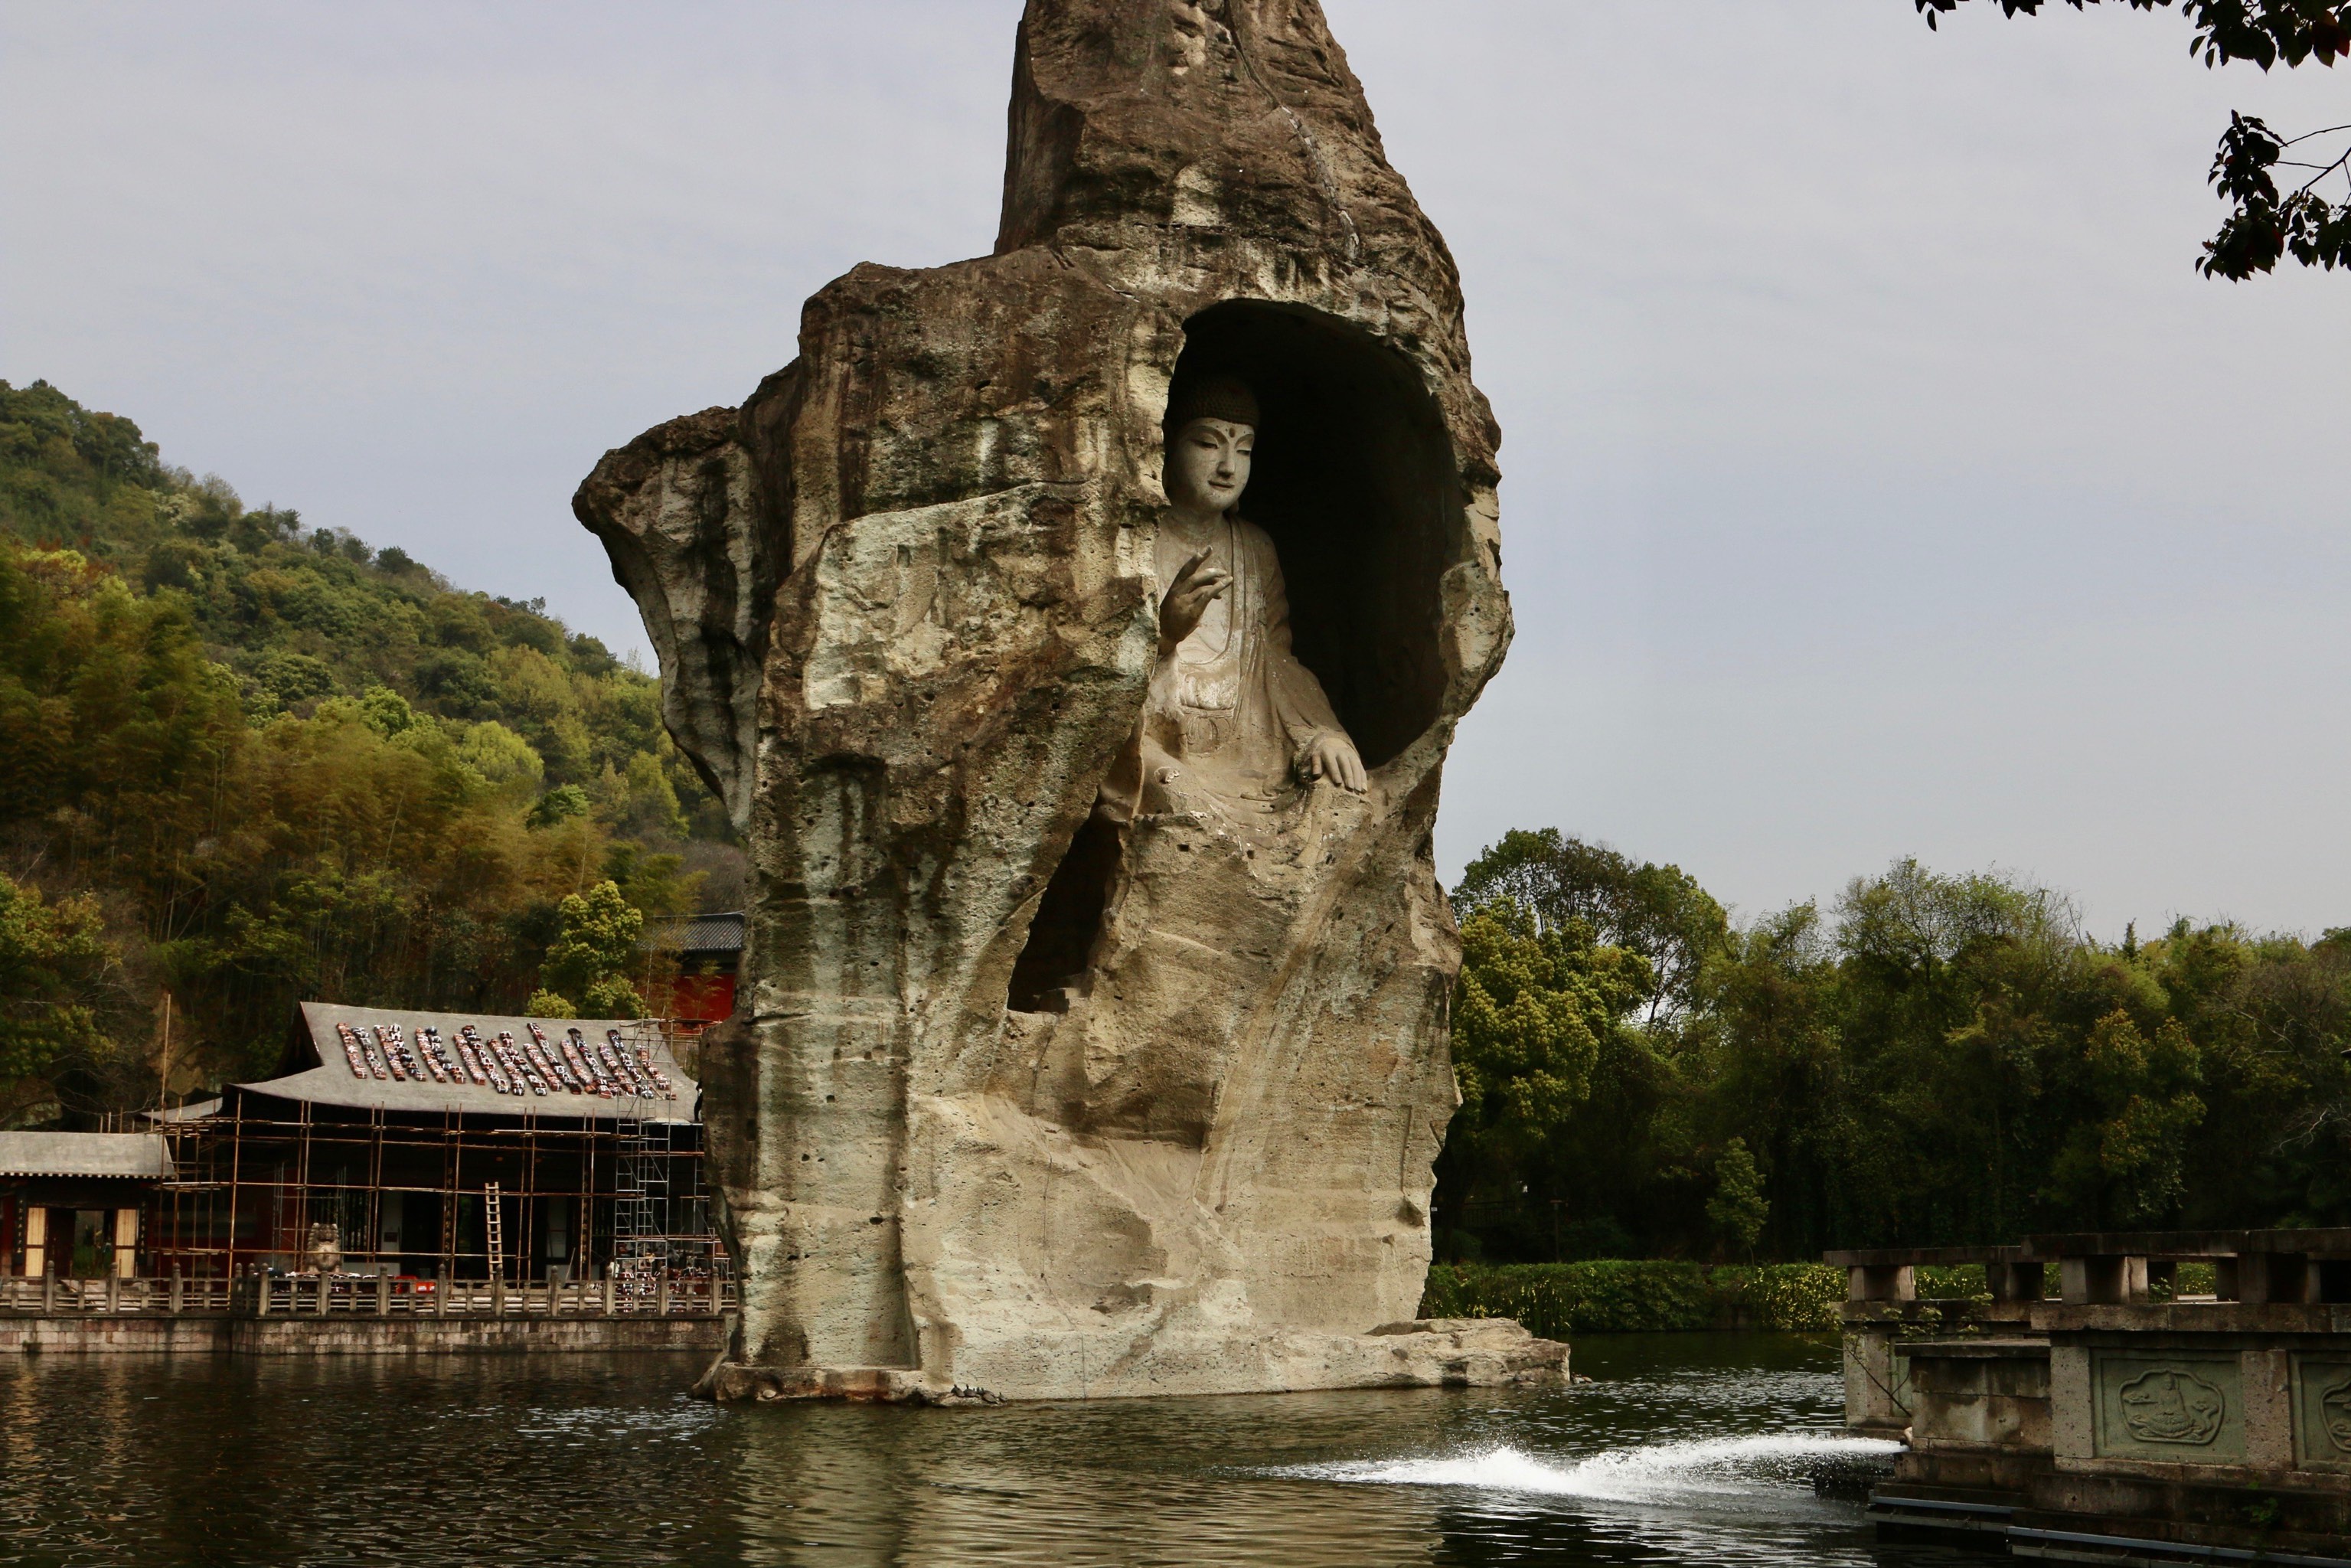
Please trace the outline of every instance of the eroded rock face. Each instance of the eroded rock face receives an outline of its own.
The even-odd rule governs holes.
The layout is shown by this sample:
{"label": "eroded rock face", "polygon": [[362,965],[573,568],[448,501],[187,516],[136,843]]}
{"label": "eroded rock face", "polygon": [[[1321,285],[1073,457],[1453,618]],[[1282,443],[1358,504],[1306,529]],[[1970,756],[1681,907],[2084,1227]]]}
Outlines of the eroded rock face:
{"label": "eroded rock face", "polygon": [[[643,610],[663,667],[666,719],[749,836],[755,892],[737,1018],[704,1045],[707,1144],[745,1291],[742,1320],[713,1393],[949,1398],[1228,1391],[1557,1376],[1565,1352],[1504,1325],[1411,1324],[1428,1258],[1429,1169],[1455,1103],[1445,1020],[1459,952],[1429,856],[1440,765],[1455,723],[1499,664],[1510,634],[1495,518],[1497,429],[1470,379],[1457,276],[1444,245],[1384,159],[1359,87],[1311,0],[1031,0],[1017,45],[1004,215],[995,255],[920,272],[862,265],[809,301],[797,360],[743,404],[674,420],[606,456],[574,503]],[[1211,374],[1245,382],[1263,408],[1239,513],[1277,554],[1294,651],[1370,772],[1364,794],[1294,776],[1243,805],[1173,787],[1108,812],[1104,786],[1131,761],[1160,661],[1163,421],[1172,391]]]}

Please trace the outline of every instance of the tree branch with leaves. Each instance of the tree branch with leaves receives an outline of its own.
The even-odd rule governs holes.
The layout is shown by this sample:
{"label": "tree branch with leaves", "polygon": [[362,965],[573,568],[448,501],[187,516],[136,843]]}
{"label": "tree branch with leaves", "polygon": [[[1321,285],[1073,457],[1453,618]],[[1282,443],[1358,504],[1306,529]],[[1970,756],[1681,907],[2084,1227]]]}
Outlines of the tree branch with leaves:
{"label": "tree branch with leaves", "polygon": [[[2280,136],[2256,117],[2232,112],[2207,180],[2232,209],[2194,265],[2204,276],[2240,281],[2271,271],[2288,255],[2302,266],[2351,268],[2351,139],[2329,159],[2327,137],[2351,136],[2351,125],[2335,126],[2289,138]],[[2192,25],[2190,53],[2210,68],[2238,61],[2253,62],[2265,71],[2281,63],[2293,69],[2310,60],[2327,67],[2351,54],[2351,0],[2179,0],[2179,8]],[[1912,0],[1932,28],[1964,0]],[[2009,17],[2039,14],[2047,0],[1993,0]],[[2308,177],[2290,190],[2282,190],[2274,171],[2283,168],[2309,171]],[[2118,0],[2144,12],[2170,7],[2175,0]],[[2286,152],[2314,142],[2320,144],[2308,156],[2288,159]],[[2346,185],[2339,205],[2325,193],[2337,178]],[[2077,11],[2102,0],[2065,0]]]}

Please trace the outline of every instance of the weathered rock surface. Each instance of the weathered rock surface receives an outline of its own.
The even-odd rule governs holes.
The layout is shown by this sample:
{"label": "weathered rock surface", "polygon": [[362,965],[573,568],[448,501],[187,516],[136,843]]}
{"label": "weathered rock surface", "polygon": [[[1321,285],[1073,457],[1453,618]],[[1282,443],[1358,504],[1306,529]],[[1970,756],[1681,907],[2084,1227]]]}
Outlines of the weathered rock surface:
{"label": "weathered rock surface", "polygon": [[[1565,1352],[1506,1323],[1412,1323],[1428,1260],[1430,1166],[1455,1104],[1445,1013],[1459,952],[1429,854],[1444,748],[1508,643],[1495,499],[1497,429],[1470,380],[1458,280],[1447,249],[1384,158],[1360,89],[1312,0],[1031,0],[1017,45],[1002,226],[993,256],[916,272],[861,265],[808,302],[796,361],[742,405],[674,420],[606,456],[574,503],[642,608],[663,667],[666,721],[748,835],[755,888],[737,1019],[704,1042],[707,1145],[745,1293],[737,1341],[705,1385],[721,1396],[1027,1397],[1525,1380],[1562,1375]],[[1210,371],[1243,377],[1264,406],[1242,511],[1277,547],[1296,645],[1371,772],[1365,795],[1302,781],[1245,820],[1214,809],[1145,810],[1113,832],[1093,814],[1099,789],[1135,731],[1158,650],[1162,417],[1176,379]]]}

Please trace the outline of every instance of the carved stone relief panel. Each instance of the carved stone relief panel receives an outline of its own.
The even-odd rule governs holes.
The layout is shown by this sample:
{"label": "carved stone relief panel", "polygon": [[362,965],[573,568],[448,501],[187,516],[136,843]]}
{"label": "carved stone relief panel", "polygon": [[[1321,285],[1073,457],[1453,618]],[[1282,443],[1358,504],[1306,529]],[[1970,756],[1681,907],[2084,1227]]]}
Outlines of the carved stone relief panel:
{"label": "carved stone relief panel", "polygon": [[2351,1472],[2351,1357],[2339,1354],[2296,1354],[2293,1358],[2292,1385],[2295,1466],[2303,1469]]}
{"label": "carved stone relief panel", "polygon": [[2094,1354],[2095,1455],[2180,1464],[2225,1465],[2244,1463],[2246,1448],[2241,1367],[2237,1356],[2099,1352]]}

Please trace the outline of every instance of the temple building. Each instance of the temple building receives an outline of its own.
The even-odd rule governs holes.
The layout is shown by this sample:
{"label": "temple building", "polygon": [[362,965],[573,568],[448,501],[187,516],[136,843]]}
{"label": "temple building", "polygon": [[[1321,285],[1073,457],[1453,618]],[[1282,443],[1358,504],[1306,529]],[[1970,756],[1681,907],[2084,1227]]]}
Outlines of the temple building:
{"label": "temple building", "polygon": [[[706,913],[648,923],[645,945],[664,955],[674,967],[664,1013],[682,1028],[690,1031],[727,1019],[734,1010],[737,973],[745,945],[746,915],[741,911]],[[658,1005],[661,999],[648,990],[647,996]]]}
{"label": "temple building", "polygon": [[206,1277],[253,1271],[375,1273],[453,1280],[580,1281],[614,1272],[703,1276],[724,1270],[703,1183],[699,1086],[676,1058],[667,1024],[627,1019],[548,1019],[347,1007],[303,1003],[277,1074],[157,1117],[170,1155],[143,1226],[141,1272]]}
{"label": "temple building", "polygon": [[171,1168],[166,1139],[159,1134],[103,1132],[0,1132],[0,1252],[7,1272],[25,1275],[59,1274],[85,1280],[135,1273],[146,1213]]}

